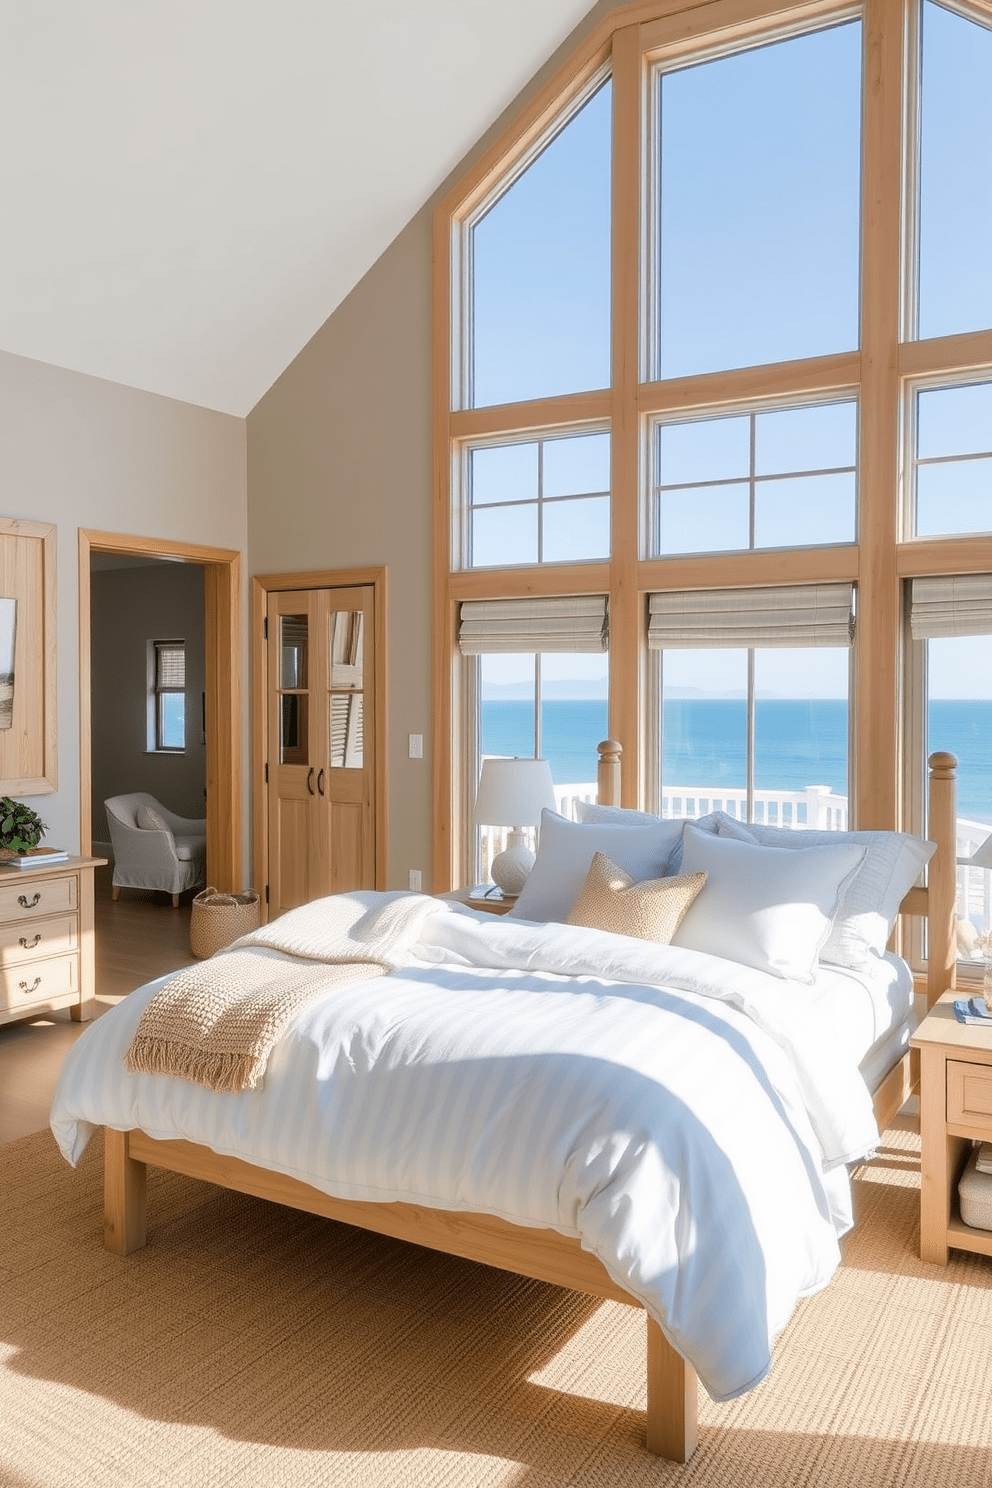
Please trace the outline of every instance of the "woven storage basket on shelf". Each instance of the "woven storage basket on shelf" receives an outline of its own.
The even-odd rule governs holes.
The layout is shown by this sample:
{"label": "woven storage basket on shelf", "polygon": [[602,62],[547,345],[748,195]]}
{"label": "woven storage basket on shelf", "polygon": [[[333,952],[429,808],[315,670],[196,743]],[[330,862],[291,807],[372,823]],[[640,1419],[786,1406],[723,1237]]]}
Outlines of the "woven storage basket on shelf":
{"label": "woven storage basket on shelf", "polygon": [[208,958],[241,936],[257,928],[259,924],[259,895],[252,890],[236,894],[218,892],[216,888],[208,886],[193,899],[190,927],[190,949],[197,958]]}

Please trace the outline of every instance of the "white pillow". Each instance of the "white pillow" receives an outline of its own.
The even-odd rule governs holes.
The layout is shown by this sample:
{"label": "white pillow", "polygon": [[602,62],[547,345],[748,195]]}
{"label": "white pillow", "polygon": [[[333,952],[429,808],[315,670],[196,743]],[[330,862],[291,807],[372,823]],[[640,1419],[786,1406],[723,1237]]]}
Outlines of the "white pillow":
{"label": "white pillow", "polygon": [[800,850],[848,842],[865,848],[863,863],[845,889],[829,936],[820,953],[821,961],[858,970],[867,969],[874,958],[883,956],[904,896],[935,852],[937,845],[909,834],[880,831],[838,832],[770,827],[762,824],[744,824],[723,816],[718,823],[719,834],[764,846]]}
{"label": "white pillow", "polygon": [[138,827],[147,830],[167,831],[171,830],[166,822],[159,813],[145,803],[141,803],[137,808],[135,814],[135,820]]}
{"label": "white pillow", "polygon": [[702,891],[690,907],[673,938],[672,944],[717,955],[781,977],[810,984],[820,950],[830,931],[832,918],[848,881],[862,863],[865,847],[846,844],[798,851],[760,846],[700,831],[688,824],[684,831],[682,873],[706,872],[708,876]]}
{"label": "white pillow", "polygon": [[576,802],[577,819],[581,823],[593,823],[610,822],[619,825],[653,825],[664,819],[655,814],[580,800]]}
{"label": "white pillow", "polygon": [[576,823],[546,808],[542,814],[539,845],[535,864],[510,915],[536,921],[565,921],[578,896],[596,852],[602,852],[637,881],[662,876],[672,851],[681,843],[682,822],[656,819],[649,825],[619,825],[614,822]]}
{"label": "white pillow", "polygon": [[583,823],[597,822],[608,822],[620,825],[641,825],[656,824],[660,821],[674,822],[679,828],[679,839],[667,868],[667,872],[673,874],[680,871],[682,848],[681,828],[689,822],[700,830],[713,833],[717,831],[723,812],[714,812],[697,819],[687,818],[666,818],[632,809],[609,806],[579,800],[576,806],[579,821]]}

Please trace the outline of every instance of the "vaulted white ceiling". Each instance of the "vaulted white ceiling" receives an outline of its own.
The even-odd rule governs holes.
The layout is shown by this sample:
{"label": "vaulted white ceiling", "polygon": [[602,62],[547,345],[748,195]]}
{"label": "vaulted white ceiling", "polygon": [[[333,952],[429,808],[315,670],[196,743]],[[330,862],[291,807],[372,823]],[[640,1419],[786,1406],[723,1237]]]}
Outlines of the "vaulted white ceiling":
{"label": "vaulted white ceiling", "polygon": [[481,134],[589,8],[586,0],[86,0],[0,0],[0,349],[227,412],[246,414]]}

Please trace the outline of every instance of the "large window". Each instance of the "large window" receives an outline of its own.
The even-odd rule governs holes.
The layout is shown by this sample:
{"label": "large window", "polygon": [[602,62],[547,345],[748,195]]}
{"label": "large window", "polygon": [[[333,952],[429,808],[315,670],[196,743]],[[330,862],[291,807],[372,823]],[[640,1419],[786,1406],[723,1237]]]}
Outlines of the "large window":
{"label": "large window", "polygon": [[919,535],[992,532],[992,381],[982,383],[924,389],[916,394],[916,435],[915,532]]}
{"label": "large window", "polygon": [[848,823],[848,770],[850,645],[853,634],[854,592],[849,584],[743,590],[666,591],[650,596],[649,646],[657,655],[656,682],[659,778],[655,803],[662,816],[695,817],[720,809],[741,820],[791,827],[842,828]]}
{"label": "large window", "polygon": [[654,376],[671,377],[815,356],[857,347],[860,188],[861,28],[857,21],[672,70],[660,67],[656,148],[658,161],[657,340]]}
{"label": "large window", "polygon": [[[723,1],[650,11],[649,5],[592,20],[586,39],[467,171],[438,207],[435,268],[436,554],[437,791],[452,838],[435,870],[436,888],[466,882],[474,870],[471,798],[482,753],[542,751],[563,761],[557,782],[593,790],[595,734],[622,744],[624,804],[690,816],[720,807],[753,821],[923,831],[926,750],[947,748],[961,756],[960,855],[987,821],[989,634],[980,627],[913,634],[899,597],[926,583],[992,574],[992,12],[986,0],[807,0],[789,10]],[[607,607],[610,673],[588,677],[552,644],[466,649],[461,619],[472,604],[573,602],[585,596]]]}
{"label": "large window", "polygon": [[992,15],[967,15],[926,0],[922,7],[922,87],[920,173],[919,335],[933,337],[992,326],[992,195]]}
{"label": "large window", "polygon": [[917,694],[916,706],[909,709],[908,730],[921,735],[908,786],[922,796],[919,761],[933,750],[950,751],[958,760],[957,835],[959,915],[982,931],[992,923],[992,573],[918,578],[909,587],[910,636],[909,667],[912,692]]}
{"label": "large window", "polygon": [[559,563],[604,558],[610,551],[610,433],[595,431],[469,447],[466,452],[467,518],[465,561],[467,567],[512,566],[543,563]]}
{"label": "large window", "polygon": [[610,293],[611,87],[608,81],[577,111],[475,222],[470,233],[469,348],[467,406],[491,405],[608,386],[610,379]]}
{"label": "large window", "polygon": [[[470,816],[483,760],[488,757],[544,758],[549,762],[558,810],[572,816],[577,800],[594,798],[590,767],[597,744],[606,734],[608,685],[608,607],[603,595],[467,603],[460,607],[459,646],[463,659],[465,735],[472,764],[465,781]],[[505,846],[505,834],[482,822],[473,839],[474,875],[484,880],[493,855]]]}
{"label": "large window", "polygon": [[856,404],[848,402],[736,414],[728,417],[658,423],[655,448],[656,474],[652,512],[654,552],[662,555],[738,549],[790,547],[854,541],[856,533]]}

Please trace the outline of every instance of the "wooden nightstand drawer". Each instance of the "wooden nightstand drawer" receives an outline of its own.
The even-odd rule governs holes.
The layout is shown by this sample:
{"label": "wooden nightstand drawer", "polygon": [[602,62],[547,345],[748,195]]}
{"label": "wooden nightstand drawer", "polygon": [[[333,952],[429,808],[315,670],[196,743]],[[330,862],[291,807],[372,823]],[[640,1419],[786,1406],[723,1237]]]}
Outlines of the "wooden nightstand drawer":
{"label": "wooden nightstand drawer", "polygon": [[947,1064],[947,1097],[946,1118],[949,1126],[965,1126],[973,1129],[976,1136],[992,1137],[992,1066],[949,1060]]}
{"label": "wooden nightstand drawer", "polygon": [[18,921],[76,910],[76,875],[69,873],[57,878],[41,879],[25,875],[24,881],[0,884],[0,922]]}
{"label": "wooden nightstand drawer", "polygon": [[32,962],[21,967],[0,971],[0,1010],[23,1010],[27,1012],[36,1003],[47,1003],[54,999],[77,996],[79,989],[78,956],[74,954]]}
{"label": "wooden nightstand drawer", "polygon": [[32,924],[0,925],[0,968],[9,969],[31,961],[76,950],[78,941],[78,919],[75,914],[38,921]]}

